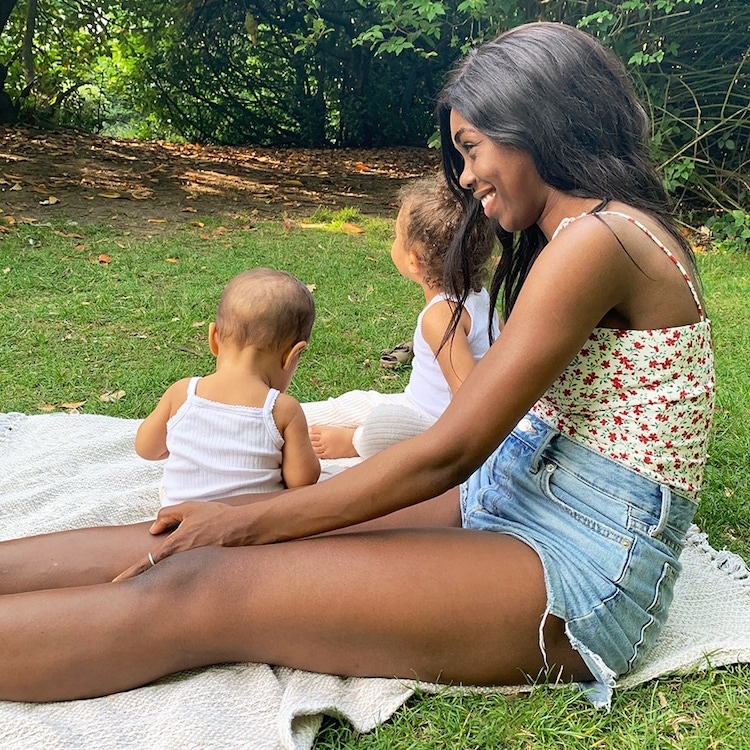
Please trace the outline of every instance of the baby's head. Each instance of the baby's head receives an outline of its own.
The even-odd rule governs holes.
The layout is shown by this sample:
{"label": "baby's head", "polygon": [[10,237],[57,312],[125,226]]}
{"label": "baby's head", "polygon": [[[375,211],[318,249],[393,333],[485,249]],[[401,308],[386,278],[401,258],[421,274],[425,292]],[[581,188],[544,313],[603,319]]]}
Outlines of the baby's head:
{"label": "baby's head", "polygon": [[226,285],[219,302],[215,324],[216,336],[221,343],[241,348],[251,346],[261,350],[283,353],[299,342],[309,342],[315,316],[314,301],[308,288],[297,278],[286,272],[267,268],[256,268],[239,273]]}
{"label": "baby's head", "polygon": [[[443,289],[446,255],[462,219],[463,211],[462,205],[451,191],[442,174],[410,181],[399,192],[400,217],[409,250],[416,254],[420,262],[424,281],[431,288]],[[496,243],[496,238],[493,221],[482,215],[473,228],[469,242],[471,249],[469,278],[471,291],[480,291],[485,281],[489,261]]]}

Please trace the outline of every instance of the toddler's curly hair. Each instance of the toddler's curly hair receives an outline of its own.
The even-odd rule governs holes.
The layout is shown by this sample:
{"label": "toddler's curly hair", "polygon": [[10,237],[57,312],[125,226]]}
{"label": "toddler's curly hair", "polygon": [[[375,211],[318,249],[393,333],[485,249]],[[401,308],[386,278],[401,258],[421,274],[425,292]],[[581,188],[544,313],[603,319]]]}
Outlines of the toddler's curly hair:
{"label": "toddler's curly hair", "polygon": [[[463,211],[462,205],[450,189],[443,174],[413,180],[403,186],[398,194],[400,209],[404,214],[403,226],[406,234],[407,246],[418,242],[418,247],[409,248],[416,253],[423,265],[426,283],[432,288],[445,289],[444,277],[446,254],[461,222]],[[483,215],[472,228],[469,243],[471,250],[469,260],[469,280],[470,291],[480,291],[488,276],[488,265],[497,241],[494,222]]]}

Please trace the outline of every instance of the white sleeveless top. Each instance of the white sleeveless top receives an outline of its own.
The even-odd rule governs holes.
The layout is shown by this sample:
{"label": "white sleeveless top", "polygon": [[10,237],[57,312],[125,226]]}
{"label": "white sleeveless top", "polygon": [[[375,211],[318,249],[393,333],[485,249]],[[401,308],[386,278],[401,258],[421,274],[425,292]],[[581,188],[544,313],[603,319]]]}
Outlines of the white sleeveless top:
{"label": "white sleeveless top", "polygon": [[[437,419],[448,406],[452,395],[448,384],[443,375],[438,362],[431,348],[422,335],[422,321],[425,314],[432,305],[450,298],[441,292],[433,298],[424,308],[419,315],[413,341],[414,356],[410,378],[405,390],[405,394],[411,403],[427,415]],[[467,339],[476,362],[489,350],[487,323],[489,318],[490,300],[487,290],[483,288],[480,292],[470,292],[464,307],[472,320]],[[499,335],[498,315],[493,313],[493,340]]]}
{"label": "white sleeveless top", "polygon": [[171,505],[188,500],[214,500],[247,493],[258,493],[283,489],[281,467],[283,439],[273,419],[272,410],[279,393],[277,389],[270,389],[263,408],[223,404],[208,400],[196,395],[196,386],[200,378],[194,377],[189,381],[187,399],[167,423],[167,445],[169,456],[165,463],[162,484],[163,494],[162,505]]}
{"label": "white sleeveless top", "polygon": [[[615,211],[603,211],[599,214],[618,216],[631,222],[644,232],[673,262],[688,284],[700,316],[700,322],[680,327],[649,330],[595,328],[576,357],[532,409],[539,418],[571,439],[692,499],[696,499],[701,485],[715,396],[714,362],[709,323],[690,277],[679,261],[651,231],[633,217]],[[563,220],[555,235],[578,217]]]}

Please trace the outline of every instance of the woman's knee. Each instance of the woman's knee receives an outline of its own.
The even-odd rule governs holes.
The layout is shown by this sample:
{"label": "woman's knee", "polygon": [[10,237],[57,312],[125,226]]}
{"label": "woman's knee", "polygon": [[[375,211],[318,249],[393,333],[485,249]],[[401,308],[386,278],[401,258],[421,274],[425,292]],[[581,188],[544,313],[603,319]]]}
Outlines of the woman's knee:
{"label": "woman's knee", "polygon": [[202,547],[173,555],[160,561],[153,567],[133,580],[140,581],[149,588],[156,589],[165,597],[181,601],[195,602],[208,596],[220,594],[225,590],[221,583],[228,580],[226,569],[229,563],[230,550],[220,547]]}

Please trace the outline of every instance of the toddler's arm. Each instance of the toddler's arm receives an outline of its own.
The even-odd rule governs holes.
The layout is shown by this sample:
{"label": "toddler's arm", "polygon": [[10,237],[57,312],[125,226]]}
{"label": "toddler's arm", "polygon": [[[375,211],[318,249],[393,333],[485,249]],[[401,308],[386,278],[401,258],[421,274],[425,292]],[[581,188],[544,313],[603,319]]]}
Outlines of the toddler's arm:
{"label": "toddler's arm", "polygon": [[284,439],[284,444],[282,448],[282,477],[286,486],[290,488],[313,484],[317,482],[320,474],[320,462],[314,451],[310,440],[306,418],[300,404],[292,397],[284,393],[278,395],[274,409],[274,419]]}
{"label": "toddler's arm", "polygon": [[166,444],[167,430],[167,422],[185,400],[189,378],[178,381],[168,388],[153,411],[146,417],[139,427],[135,439],[135,451],[141,457],[148,460],[159,460],[167,458],[169,454]]}
{"label": "toddler's arm", "polygon": [[433,352],[437,354],[437,361],[453,396],[468,376],[476,364],[467,336],[471,328],[471,316],[464,310],[460,321],[451,339],[447,341],[444,347],[437,353],[446,331],[450,324],[452,312],[449,303],[445,301],[440,301],[430,307],[424,315],[422,321],[422,334]]}

